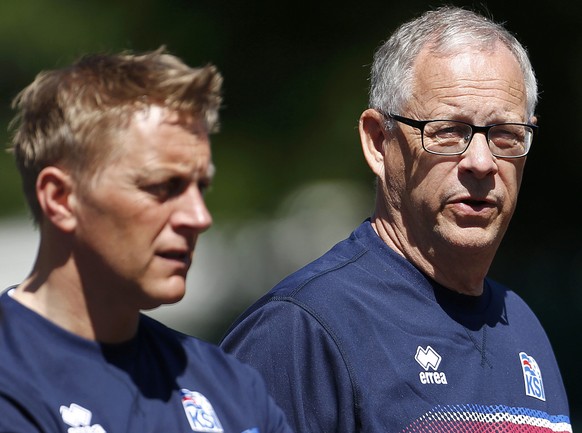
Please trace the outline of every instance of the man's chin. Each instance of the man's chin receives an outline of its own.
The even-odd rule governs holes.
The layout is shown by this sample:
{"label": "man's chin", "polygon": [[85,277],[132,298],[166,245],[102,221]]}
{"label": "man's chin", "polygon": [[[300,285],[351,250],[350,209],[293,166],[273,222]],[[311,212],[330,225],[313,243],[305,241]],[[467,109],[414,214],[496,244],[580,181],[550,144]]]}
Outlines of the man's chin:
{"label": "man's chin", "polygon": [[174,304],[182,300],[185,295],[186,287],[184,278],[180,277],[172,277],[171,281],[166,281],[162,283],[155,290],[148,292],[149,296],[142,308],[144,310],[151,310],[159,307],[163,305],[169,305]]}
{"label": "man's chin", "polygon": [[462,234],[455,236],[450,239],[451,244],[455,245],[458,249],[464,249],[468,251],[473,251],[477,252],[496,248],[496,245],[491,236],[485,231],[477,229],[471,230],[466,230],[466,228]]}

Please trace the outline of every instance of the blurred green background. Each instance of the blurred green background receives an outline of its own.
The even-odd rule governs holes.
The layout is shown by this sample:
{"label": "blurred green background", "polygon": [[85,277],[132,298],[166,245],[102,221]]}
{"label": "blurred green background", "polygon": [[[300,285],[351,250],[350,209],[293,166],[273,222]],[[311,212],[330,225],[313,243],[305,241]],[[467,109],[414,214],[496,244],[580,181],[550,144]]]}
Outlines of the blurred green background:
{"label": "blurred green background", "polygon": [[[66,65],[76,57],[89,51],[150,50],[163,45],[192,65],[215,63],[224,75],[225,106],[221,115],[222,131],[212,139],[218,174],[208,200],[216,224],[198,250],[192,291],[204,294],[181,309],[181,315],[159,316],[187,332],[215,342],[238,313],[288,272],[316,257],[349,233],[372,209],[373,179],[361,155],[356,126],[360,112],[366,107],[368,67],[374,50],[400,22],[440,3],[434,1],[408,0],[403,2],[369,1],[364,3],[189,0],[1,0],[0,7],[0,124],[7,126],[10,118],[10,100],[42,70]],[[577,130],[582,120],[582,48],[580,31],[582,4],[574,1],[557,0],[541,8],[511,0],[493,0],[486,2],[447,2],[473,8],[507,24],[528,49],[540,83],[539,122],[541,129],[528,161],[518,209],[490,274],[516,290],[537,313],[552,340],[569,394],[574,424],[582,425],[582,376],[578,370],[582,307],[582,232],[579,221],[582,139]],[[16,172],[9,155],[2,153],[0,157],[0,220],[29,225]],[[14,268],[10,251],[16,251],[19,237],[4,235],[1,274]],[[0,128],[0,139],[9,141],[5,126]],[[9,227],[4,233],[19,233]],[[26,252],[32,261],[35,251]]]}

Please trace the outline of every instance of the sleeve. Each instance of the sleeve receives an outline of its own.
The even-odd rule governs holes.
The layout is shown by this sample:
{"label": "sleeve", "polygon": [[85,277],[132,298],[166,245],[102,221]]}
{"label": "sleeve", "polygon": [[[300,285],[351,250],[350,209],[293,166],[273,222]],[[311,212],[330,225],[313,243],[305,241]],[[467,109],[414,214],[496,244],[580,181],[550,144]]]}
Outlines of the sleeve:
{"label": "sleeve", "polygon": [[299,304],[287,301],[271,301],[263,305],[236,324],[225,337],[221,344],[222,348],[244,362],[251,365],[263,375],[270,393],[285,413],[288,421],[296,432],[322,433],[327,432],[347,433],[356,431],[354,394],[348,366],[333,335],[315,314]]}
{"label": "sleeve", "polygon": [[255,370],[248,366],[247,366],[254,376],[254,380],[255,400],[264,402],[263,408],[265,409],[265,413],[260,418],[265,421],[265,426],[259,431],[269,433],[294,433],[289,424],[284,413],[271,396],[261,375]]}

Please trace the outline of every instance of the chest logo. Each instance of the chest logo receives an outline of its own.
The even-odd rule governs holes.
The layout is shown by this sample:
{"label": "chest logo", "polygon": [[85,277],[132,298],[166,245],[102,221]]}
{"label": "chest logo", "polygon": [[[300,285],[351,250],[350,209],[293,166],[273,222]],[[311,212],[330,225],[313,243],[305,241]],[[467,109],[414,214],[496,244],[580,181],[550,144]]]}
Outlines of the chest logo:
{"label": "chest logo", "polygon": [[194,432],[219,433],[225,432],[212,406],[206,397],[201,393],[185,389],[181,389],[181,396],[182,404],[191,428]]}
{"label": "chest logo", "polygon": [[430,346],[424,348],[418,345],[415,357],[414,358],[423,369],[419,374],[420,382],[425,385],[430,384],[437,384],[439,385],[448,383],[444,372],[439,372],[438,369],[442,359],[440,355]]}
{"label": "chest logo", "polygon": [[91,411],[79,405],[72,403],[69,407],[62,405],[60,408],[60,413],[64,422],[71,427],[68,430],[69,433],[106,433],[102,426],[98,424],[91,425],[92,414]]}
{"label": "chest logo", "polygon": [[541,371],[537,363],[533,357],[528,355],[524,352],[520,352],[519,356],[524,378],[525,390],[526,395],[544,401],[546,400]]}
{"label": "chest logo", "polygon": [[425,371],[431,369],[434,371],[438,370],[438,368],[442,359],[440,355],[430,346],[425,349],[418,345],[417,351],[415,356],[415,360],[422,366]]}

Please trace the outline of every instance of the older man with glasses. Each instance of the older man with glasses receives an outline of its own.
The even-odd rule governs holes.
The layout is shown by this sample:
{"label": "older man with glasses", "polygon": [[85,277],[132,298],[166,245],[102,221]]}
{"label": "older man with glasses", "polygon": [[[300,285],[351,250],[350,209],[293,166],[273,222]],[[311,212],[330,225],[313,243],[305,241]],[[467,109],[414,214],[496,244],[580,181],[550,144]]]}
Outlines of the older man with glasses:
{"label": "older man with glasses", "polygon": [[570,432],[569,408],[561,376],[550,343],[536,316],[516,293],[486,276],[515,210],[526,159],[536,128],[537,83],[525,49],[505,28],[469,10],[443,6],[401,26],[376,52],[372,68],[370,104],[360,117],[359,130],[365,159],[378,180],[374,215],[323,256],[282,281],[235,322],[221,346],[261,370],[271,390],[297,431],[308,432]]}

